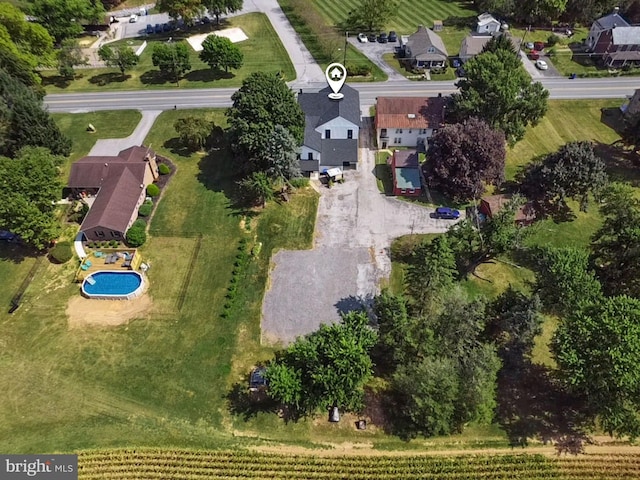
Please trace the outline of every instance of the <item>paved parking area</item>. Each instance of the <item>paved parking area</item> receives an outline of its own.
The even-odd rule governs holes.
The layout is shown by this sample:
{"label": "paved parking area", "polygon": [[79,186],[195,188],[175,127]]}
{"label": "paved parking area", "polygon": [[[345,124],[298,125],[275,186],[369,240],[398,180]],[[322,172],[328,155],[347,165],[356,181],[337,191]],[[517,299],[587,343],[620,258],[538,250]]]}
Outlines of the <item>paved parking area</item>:
{"label": "paved parking area", "polygon": [[339,312],[369,304],[374,295],[378,293],[381,278],[389,276],[391,269],[389,247],[393,238],[410,233],[437,233],[446,231],[454,222],[431,218],[432,209],[386,196],[378,191],[374,174],[375,164],[375,151],[370,148],[371,120],[364,122],[358,171],[345,172],[346,181],[331,188],[321,187],[313,249],[306,251],[279,251],[272,259],[273,265],[262,308],[262,340],[267,343],[289,343],[299,336],[315,331],[321,324],[339,321]]}
{"label": "paved parking area", "polygon": [[350,36],[349,41],[352,45],[366,56],[370,60],[382,69],[388,76],[390,81],[407,80],[404,76],[397,72],[383,60],[382,56],[386,53],[394,53],[399,46],[399,42],[387,43],[370,42],[362,43],[358,41],[356,36]]}

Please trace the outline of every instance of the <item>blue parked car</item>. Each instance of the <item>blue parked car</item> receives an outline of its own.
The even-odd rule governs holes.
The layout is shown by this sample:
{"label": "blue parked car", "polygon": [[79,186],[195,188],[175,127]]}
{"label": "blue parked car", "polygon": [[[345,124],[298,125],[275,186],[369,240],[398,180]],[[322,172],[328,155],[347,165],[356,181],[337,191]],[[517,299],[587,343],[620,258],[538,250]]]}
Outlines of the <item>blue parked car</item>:
{"label": "blue parked car", "polygon": [[146,33],[149,34],[153,34],[154,32],[154,28],[151,24],[147,24],[146,27]]}
{"label": "blue parked car", "polygon": [[171,26],[167,23],[166,23],[162,25],[162,28],[164,32],[170,32],[171,30]]}
{"label": "blue parked car", "polygon": [[446,219],[455,220],[460,218],[460,213],[458,210],[447,207],[437,207],[434,213],[434,218],[441,219]]}
{"label": "blue parked car", "polygon": [[162,25],[160,24],[156,24],[155,27],[155,33],[162,33]]}

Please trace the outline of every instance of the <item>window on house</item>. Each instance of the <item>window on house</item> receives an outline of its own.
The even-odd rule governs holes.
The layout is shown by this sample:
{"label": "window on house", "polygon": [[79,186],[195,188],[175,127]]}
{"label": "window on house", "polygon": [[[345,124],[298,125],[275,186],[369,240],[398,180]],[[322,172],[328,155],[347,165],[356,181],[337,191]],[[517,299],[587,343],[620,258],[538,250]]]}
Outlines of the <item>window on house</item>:
{"label": "window on house", "polygon": [[385,128],[386,129],[381,129],[381,137],[387,137],[387,129]]}
{"label": "window on house", "polygon": [[331,137],[331,131],[328,129],[326,129],[325,132],[325,139],[330,139]]}
{"label": "window on house", "polygon": [[410,130],[409,128],[408,134],[411,134],[412,132],[411,128]]}
{"label": "window on house", "polygon": [[396,132],[394,133],[398,134],[402,134],[403,132],[403,130],[401,129],[396,129]]}
{"label": "window on house", "polygon": [[312,152],[308,152],[308,160],[313,160],[313,154]]}
{"label": "window on house", "polygon": [[427,133],[427,129],[421,129],[420,132],[420,134],[425,134]]}
{"label": "window on house", "polygon": [[429,47],[427,51],[429,52],[427,53],[435,53],[435,48],[433,47]]}
{"label": "window on house", "polygon": [[112,232],[112,233],[115,238],[119,238],[121,237],[121,233],[119,232]]}
{"label": "window on house", "polygon": [[105,237],[105,235],[104,231],[97,231],[95,232],[98,237],[103,238]]}
{"label": "window on house", "polygon": [[352,129],[348,129],[347,132],[347,138],[349,139],[353,139],[353,131]]}

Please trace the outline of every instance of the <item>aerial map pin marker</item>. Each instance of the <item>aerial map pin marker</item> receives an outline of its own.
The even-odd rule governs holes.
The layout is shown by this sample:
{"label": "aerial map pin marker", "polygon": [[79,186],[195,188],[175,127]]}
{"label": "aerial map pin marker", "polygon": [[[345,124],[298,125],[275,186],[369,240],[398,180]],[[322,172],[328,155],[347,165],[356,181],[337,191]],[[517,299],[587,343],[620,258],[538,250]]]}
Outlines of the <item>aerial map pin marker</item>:
{"label": "aerial map pin marker", "polygon": [[329,85],[333,92],[328,95],[329,98],[337,100],[343,98],[345,94],[339,93],[347,78],[347,73],[346,69],[342,64],[338,63],[332,63],[326,68],[325,73],[326,79]]}

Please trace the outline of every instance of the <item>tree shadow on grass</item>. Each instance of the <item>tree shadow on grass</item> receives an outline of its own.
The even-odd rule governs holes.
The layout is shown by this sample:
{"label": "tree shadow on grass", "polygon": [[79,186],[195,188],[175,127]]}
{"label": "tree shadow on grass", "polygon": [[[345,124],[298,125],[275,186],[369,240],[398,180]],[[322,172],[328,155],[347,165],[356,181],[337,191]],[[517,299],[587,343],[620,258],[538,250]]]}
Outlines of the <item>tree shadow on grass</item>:
{"label": "tree shadow on grass", "polygon": [[119,72],[110,72],[106,73],[100,74],[93,76],[88,79],[89,83],[96,85],[103,86],[108,85],[112,83],[122,83],[130,79],[132,75],[123,75]]}
{"label": "tree shadow on grass", "polygon": [[255,417],[260,413],[276,413],[278,410],[278,404],[266,394],[266,390],[259,390],[255,392],[249,391],[247,387],[248,378],[246,383],[235,383],[226,396],[228,410],[232,415],[241,417],[245,422]]}
{"label": "tree shadow on grass", "polygon": [[513,366],[506,362],[498,376],[497,407],[497,420],[506,432],[511,445],[525,447],[530,439],[539,437],[544,443],[565,436],[585,437],[583,430],[589,423],[588,419],[580,413],[585,411],[581,400],[567,393],[553,376],[552,372],[548,367],[532,363],[527,359]]}
{"label": "tree shadow on grass", "polygon": [[640,158],[636,153],[631,150],[627,149],[620,143],[613,144],[595,143],[594,148],[595,153],[605,162],[608,176],[613,181],[617,181],[629,183],[635,187],[640,186]]}
{"label": "tree shadow on grass", "polygon": [[231,72],[225,72],[221,70],[214,70],[209,68],[207,69],[195,70],[185,74],[184,78],[189,81],[196,82],[211,82],[222,79],[230,79],[236,76]]}
{"label": "tree shadow on grass", "polygon": [[8,261],[17,264],[22,263],[27,258],[35,258],[42,254],[35,249],[23,244],[19,243],[4,241],[0,241],[0,259]]}
{"label": "tree shadow on grass", "polygon": [[602,108],[601,113],[600,122],[606,125],[620,135],[622,135],[625,128],[625,124],[622,112],[621,112],[620,108]]}
{"label": "tree shadow on grass", "polygon": [[165,141],[162,146],[172,152],[172,154],[180,156],[187,157],[191,155],[194,152],[186,146],[182,142],[178,137],[174,137]]}
{"label": "tree shadow on grass", "polygon": [[370,311],[373,305],[374,297],[372,294],[367,294],[363,295],[351,295],[343,298],[337,301],[334,305],[340,315],[348,313],[352,311],[358,311],[363,310]]}
{"label": "tree shadow on grass", "polygon": [[163,73],[158,70],[148,70],[141,75],[140,78],[141,83],[148,85],[162,85],[171,83],[175,83],[166,77]]}
{"label": "tree shadow on grass", "polygon": [[65,89],[69,87],[72,81],[60,75],[55,75],[53,76],[42,76],[42,87],[50,86],[54,86],[61,89]]}

